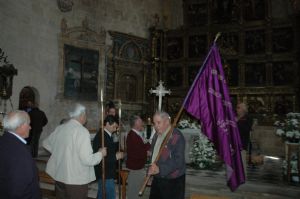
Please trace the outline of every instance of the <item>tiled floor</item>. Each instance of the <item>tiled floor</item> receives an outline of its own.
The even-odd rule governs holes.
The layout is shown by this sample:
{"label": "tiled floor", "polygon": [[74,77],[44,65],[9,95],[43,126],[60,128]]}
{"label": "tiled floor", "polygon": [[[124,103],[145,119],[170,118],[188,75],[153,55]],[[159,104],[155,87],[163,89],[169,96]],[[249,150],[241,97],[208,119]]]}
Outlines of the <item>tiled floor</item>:
{"label": "tiled floor", "polygon": [[[235,199],[293,199],[300,198],[300,184],[296,182],[291,183],[287,183],[283,178],[281,166],[282,164],[282,160],[276,160],[264,157],[264,165],[253,167],[249,165],[247,169],[248,173],[248,179],[246,183],[238,188],[235,192],[231,192],[229,188],[226,186],[225,177],[225,171],[223,167],[213,170],[195,170],[189,167],[187,168],[186,185],[186,198],[190,198],[192,194],[219,196]],[[92,183],[89,187],[89,197],[96,197],[97,187],[97,183]],[[149,197],[149,187],[147,187],[141,199],[145,199]],[[41,187],[49,189],[53,189],[53,187],[48,185],[42,184]],[[39,168],[43,169],[44,165],[39,162]]]}

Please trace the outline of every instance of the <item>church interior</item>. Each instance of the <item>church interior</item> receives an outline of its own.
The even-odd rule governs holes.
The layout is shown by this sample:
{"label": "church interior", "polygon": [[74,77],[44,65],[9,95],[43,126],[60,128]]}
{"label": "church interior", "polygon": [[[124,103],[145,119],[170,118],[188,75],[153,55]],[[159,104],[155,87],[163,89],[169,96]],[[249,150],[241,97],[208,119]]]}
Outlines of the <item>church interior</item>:
{"label": "church interior", "polygon": [[[159,106],[174,118],[178,112],[211,46],[215,41],[219,49],[233,107],[239,102],[245,102],[248,106],[249,115],[253,118],[254,124],[251,134],[252,152],[248,155],[247,182],[233,193],[226,186],[224,166],[220,165],[204,169],[196,169],[190,166],[192,161],[189,157],[192,152],[193,142],[198,133],[186,133],[186,161],[188,166],[186,184],[186,198],[192,199],[209,198],[261,198],[284,199],[300,197],[300,127],[290,143],[276,134],[275,121],[286,120],[287,114],[300,112],[300,0],[141,0],[58,0],[54,1],[42,0],[0,0],[0,122],[10,110],[20,109],[29,101],[33,102],[47,115],[48,123],[43,129],[40,139],[40,144],[67,115],[70,108],[76,103],[83,103],[87,108],[87,127],[92,135],[99,129],[102,115],[100,106],[111,100],[122,113],[121,119],[124,133],[129,130],[128,122],[131,115],[138,114],[147,122]],[[53,182],[43,171],[49,154],[40,146],[36,161],[41,171],[40,175],[44,198],[56,198],[53,194]],[[94,192],[97,186],[92,184],[89,191],[89,198],[95,198]],[[182,120],[194,121],[185,111],[181,116]],[[160,96],[156,93],[161,84],[165,93]],[[146,189],[143,198],[148,198]],[[102,93],[104,100],[100,100]]]}

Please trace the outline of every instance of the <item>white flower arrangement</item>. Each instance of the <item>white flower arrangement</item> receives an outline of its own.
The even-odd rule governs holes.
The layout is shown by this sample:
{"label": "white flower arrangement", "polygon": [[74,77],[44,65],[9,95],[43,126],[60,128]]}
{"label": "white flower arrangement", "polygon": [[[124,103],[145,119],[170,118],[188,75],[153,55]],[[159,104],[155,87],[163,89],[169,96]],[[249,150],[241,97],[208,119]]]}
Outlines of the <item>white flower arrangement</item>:
{"label": "white flower arrangement", "polygon": [[277,128],[275,133],[283,139],[291,142],[299,142],[300,138],[300,129],[299,125],[300,117],[300,113],[288,113],[287,115],[286,113],[286,118],[284,120],[280,121],[276,121],[274,124],[276,127]]}
{"label": "white flower arrangement", "polygon": [[212,143],[207,139],[208,138],[201,133],[200,132],[199,136],[194,139],[191,152],[190,153],[190,157],[192,164],[192,166],[198,169],[206,169],[212,166],[212,164],[216,162],[216,152],[214,148]]}

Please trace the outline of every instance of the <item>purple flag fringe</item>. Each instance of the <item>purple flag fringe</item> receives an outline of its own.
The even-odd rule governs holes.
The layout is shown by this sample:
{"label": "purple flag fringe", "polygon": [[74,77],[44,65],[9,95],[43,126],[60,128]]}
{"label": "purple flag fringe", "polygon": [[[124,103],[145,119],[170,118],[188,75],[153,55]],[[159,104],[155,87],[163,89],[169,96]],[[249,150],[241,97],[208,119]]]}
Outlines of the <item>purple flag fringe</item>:
{"label": "purple flag fringe", "polygon": [[227,183],[231,190],[231,191],[235,191],[239,185],[245,183],[245,176],[241,156],[241,143],[235,115],[230,98],[229,91],[221,62],[219,51],[215,43],[214,43],[209,52],[187,95],[183,104],[186,111],[200,121],[201,125],[202,131],[214,145],[219,155],[226,165]]}

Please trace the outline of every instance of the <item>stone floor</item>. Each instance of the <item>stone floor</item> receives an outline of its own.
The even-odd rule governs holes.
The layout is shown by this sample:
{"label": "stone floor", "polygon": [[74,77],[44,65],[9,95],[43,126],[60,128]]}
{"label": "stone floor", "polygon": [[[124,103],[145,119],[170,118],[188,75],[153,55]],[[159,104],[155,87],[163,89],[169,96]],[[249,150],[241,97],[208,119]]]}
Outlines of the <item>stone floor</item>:
{"label": "stone floor", "polygon": [[[239,187],[235,192],[231,192],[229,188],[226,185],[224,168],[221,167],[213,170],[195,170],[189,167],[187,168],[186,185],[186,198],[190,198],[194,194],[209,196],[220,196],[235,199],[293,199],[300,198],[300,186],[299,182],[292,182],[288,183],[283,177],[281,168],[282,162],[281,158],[277,160],[266,157],[264,157],[264,164],[259,166],[248,166],[247,170],[248,174],[248,178],[247,182]],[[89,197],[94,198],[96,197],[97,187],[97,183],[91,183],[89,187]],[[147,187],[141,199],[145,199],[149,197],[149,187]],[[45,189],[53,189],[53,186],[41,183],[41,187]],[[39,164],[39,169],[44,169],[43,164]]]}

